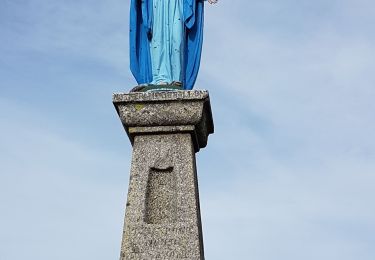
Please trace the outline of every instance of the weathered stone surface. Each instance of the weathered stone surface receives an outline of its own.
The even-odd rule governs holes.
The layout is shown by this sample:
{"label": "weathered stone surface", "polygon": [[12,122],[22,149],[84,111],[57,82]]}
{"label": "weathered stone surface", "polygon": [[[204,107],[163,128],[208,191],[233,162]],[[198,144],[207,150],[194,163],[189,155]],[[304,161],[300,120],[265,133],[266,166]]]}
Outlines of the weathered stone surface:
{"label": "weathered stone surface", "polygon": [[200,215],[198,184],[195,160],[195,152],[206,145],[208,135],[213,132],[213,126],[208,93],[204,91],[182,91],[176,92],[141,93],[131,94],[115,94],[113,100],[122,122],[133,145],[133,152],[128,197],[126,205],[125,221],[120,260],[177,259],[185,259],[200,260],[204,259],[203,244]]}
{"label": "weathered stone surface", "polygon": [[[203,90],[194,90],[192,91],[179,91],[157,92],[118,94],[113,94],[113,102],[120,117],[124,127],[132,143],[136,134],[135,129],[140,129],[140,127],[151,127],[171,126],[175,127],[188,126],[194,127],[193,131],[188,130],[193,134],[193,140],[196,151],[206,146],[208,135],[214,132],[209,96],[208,92]],[[129,130],[133,127],[133,131]],[[170,130],[165,131],[170,133]],[[180,131],[178,128],[176,131]]]}

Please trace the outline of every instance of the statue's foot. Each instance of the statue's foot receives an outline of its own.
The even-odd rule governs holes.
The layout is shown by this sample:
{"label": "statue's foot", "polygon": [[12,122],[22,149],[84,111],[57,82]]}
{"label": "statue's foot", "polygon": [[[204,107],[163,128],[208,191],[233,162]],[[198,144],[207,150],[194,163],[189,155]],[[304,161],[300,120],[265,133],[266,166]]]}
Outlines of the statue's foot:
{"label": "statue's foot", "polygon": [[182,82],[178,81],[174,81],[170,83],[169,86],[176,87],[180,87],[182,90],[183,85]]}
{"label": "statue's foot", "polygon": [[167,87],[178,88],[180,87],[181,89],[183,85],[181,81],[172,81],[171,83],[165,82],[159,82],[155,85],[150,84],[148,85],[156,86]]}
{"label": "statue's foot", "polygon": [[154,86],[165,86],[170,85],[166,82],[159,82]]}
{"label": "statue's foot", "polygon": [[160,82],[157,84],[141,84],[137,86],[130,90],[130,93],[137,92],[157,91],[170,91],[183,90],[183,86],[182,82],[178,81],[174,81],[170,83],[164,82]]}
{"label": "statue's foot", "polygon": [[130,90],[130,93],[135,92],[143,92],[146,90],[144,90],[146,86],[147,88],[148,84],[141,84],[137,86],[136,86]]}
{"label": "statue's foot", "polygon": [[170,84],[162,85],[152,85],[150,84],[141,91],[145,91],[149,92],[154,91],[174,91],[183,90],[182,84],[179,86]]}

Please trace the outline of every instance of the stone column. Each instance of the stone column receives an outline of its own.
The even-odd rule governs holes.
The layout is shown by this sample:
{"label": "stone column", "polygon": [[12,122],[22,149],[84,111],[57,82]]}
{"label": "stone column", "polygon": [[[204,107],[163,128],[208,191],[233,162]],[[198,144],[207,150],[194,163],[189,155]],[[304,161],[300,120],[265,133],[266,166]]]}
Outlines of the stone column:
{"label": "stone column", "polygon": [[208,91],[193,91],[153,92],[144,93],[114,94],[113,102],[124,127],[133,146],[133,151],[128,196],[126,206],[125,221],[120,260],[179,259],[189,259],[200,260],[204,259],[203,243],[201,223],[195,153],[206,146],[208,137],[214,130]]}

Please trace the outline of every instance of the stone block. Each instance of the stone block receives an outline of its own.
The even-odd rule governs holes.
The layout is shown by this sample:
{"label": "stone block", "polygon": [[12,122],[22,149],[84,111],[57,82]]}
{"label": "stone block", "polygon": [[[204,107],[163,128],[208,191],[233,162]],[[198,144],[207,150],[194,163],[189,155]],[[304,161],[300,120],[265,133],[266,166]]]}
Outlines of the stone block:
{"label": "stone block", "polygon": [[114,94],[113,101],[125,129],[133,145],[133,151],[130,178],[120,259],[124,260],[165,259],[182,259],[203,260],[204,256],[197,174],[195,158],[195,153],[206,146],[208,135],[214,131],[208,92],[204,91],[179,91],[177,92],[165,92]]}
{"label": "stone block", "polygon": [[113,94],[113,102],[125,129],[132,143],[134,142],[134,136],[140,133],[167,132],[190,132],[193,136],[193,140],[196,151],[206,146],[208,137],[214,130],[209,95],[208,91],[200,90],[194,90],[190,91],[179,91],[135,93],[123,94]]}

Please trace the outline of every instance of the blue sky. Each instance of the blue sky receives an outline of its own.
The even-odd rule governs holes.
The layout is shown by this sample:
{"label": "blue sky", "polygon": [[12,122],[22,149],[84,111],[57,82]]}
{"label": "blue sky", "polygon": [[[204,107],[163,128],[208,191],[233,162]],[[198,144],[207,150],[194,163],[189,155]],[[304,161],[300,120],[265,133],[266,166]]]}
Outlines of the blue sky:
{"label": "blue sky", "polygon": [[[285,0],[222,1],[217,6],[206,6],[205,41],[201,69],[196,88],[210,90],[216,133],[210,137],[208,147],[200,152],[197,157],[206,259],[299,260],[371,260],[375,259],[375,206],[374,202],[375,164],[375,72],[375,2],[368,0]],[[128,91],[135,83],[128,69],[128,1],[112,0],[104,1],[0,0],[0,119],[1,124],[0,147],[0,260],[30,259],[35,260],[118,259],[127,191],[131,153],[131,147],[111,102],[112,92]]]}

